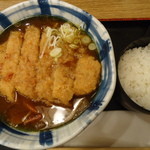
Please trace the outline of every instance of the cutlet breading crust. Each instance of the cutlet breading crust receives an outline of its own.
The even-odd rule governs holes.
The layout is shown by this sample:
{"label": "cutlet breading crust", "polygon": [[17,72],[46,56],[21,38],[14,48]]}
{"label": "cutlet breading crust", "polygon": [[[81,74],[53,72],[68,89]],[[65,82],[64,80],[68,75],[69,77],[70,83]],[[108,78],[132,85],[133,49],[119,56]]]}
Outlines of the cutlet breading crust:
{"label": "cutlet breading crust", "polygon": [[1,73],[2,67],[4,63],[5,57],[6,48],[7,44],[7,41],[1,44],[0,45],[0,80],[1,78]]}
{"label": "cutlet breading crust", "polygon": [[54,72],[54,79],[53,88],[52,95],[54,99],[56,99],[60,100],[62,104],[69,105],[69,102],[72,98],[74,93],[73,92],[73,82],[74,82],[72,78],[71,79],[72,73],[69,67],[63,66],[64,65],[60,65],[57,67],[56,68]]}
{"label": "cutlet breading crust", "polygon": [[[11,32],[8,41],[0,45],[0,84],[0,93],[5,96],[7,96],[7,100],[14,102],[15,100],[15,91],[26,97],[39,102],[43,102],[48,105],[51,105],[52,103],[70,106],[70,102],[74,96],[83,96],[92,92],[96,89],[100,76],[101,66],[98,60],[97,60],[92,56],[88,53],[87,54],[88,49],[81,46],[83,52],[81,54],[80,49],[72,49],[67,43],[62,40],[59,34],[57,38],[55,34],[49,37],[47,36],[53,31],[57,32],[48,27],[49,34],[47,34],[47,30],[42,30],[35,26],[31,25],[26,27],[24,35],[20,31],[15,31]],[[61,49],[61,54],[57,59],[51,55],[51,51],[56,49]],[[54,45],[54,43],[58,43]]]}
{"label": "cutlet breading crust", "polygon": [[45,52],[42,58],[39,58],[37,68],[37,77],[36,75],[37,81],[36,88],[35,88],[37,95],[38,98],[36,99],[39,101],[43,101],[47,104],[50,105],[48,104],[52,103],[52,87],[53,83],[52,76],[52,66],[53,60],[51,56],[50,58],[49,51],[49,50],[47,46],[46,47],[45,46],[45,42],[47,38],[46,35],[45,31],[44,33],[43,31],[40,43],[40,53],[41,55],[43,48],[44,50],[44,46],[46,49],[45,48]]}
{"label": "cutlet breading crust", "polygon": [[99,81],[100,75],[101,66],[99,62],[98,61],[94,59],[94,57],[89,56],[86,56],[82,57],[78,60],[77,65],[75,70],[75,74],[74,89],[75,95],[85,95],[91,92],[96,89],[98,81]]}
{"label": "cutlet breading crust", "polygon": [[21,53],[19,65],[17,71],[15,80],[16,84],[16,89],[19,93],[32,99],[35,99],[36,97],[35,91],[34,89],[36,85],[36,66],[38,61],[39,49],[40,31],[40,29],[34,26],[29,26],[26,30],[24,38],[24,41],[21,49]]}
{"label": "cutlet breading crust", "polygon": [[13,31],[15,32],[11,32],[7,43],[5,54],[4,60],[4,64],[3,64],[1,72],[0,87],[0,91],[3,95],[7,97],[7,100],[12,102],[15,101],[15,97],[14,93],[15,89],[14,78],[16,74],[17,67],[19,60],[20,54],[20,50],[22,43],[22,33],[18,31]]}

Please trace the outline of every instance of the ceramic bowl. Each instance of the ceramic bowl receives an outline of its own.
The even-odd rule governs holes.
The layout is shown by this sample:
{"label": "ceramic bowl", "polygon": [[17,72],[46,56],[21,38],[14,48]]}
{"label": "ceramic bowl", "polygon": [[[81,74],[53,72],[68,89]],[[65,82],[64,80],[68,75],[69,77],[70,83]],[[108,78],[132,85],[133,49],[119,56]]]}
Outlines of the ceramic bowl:
{"label": "ceramic bowl", "polygon": [[[125,91],[125,89],[121,86],[121,82],[119,77],[119,73],[118,74],[119,84],[120,92],[120,96],[121,100],[120,101],[123,106],[127,109],[133,111],[140,112],[148,114],[150,114],[150,111],[146,109],[139,104],[133,100],[132,99]],[[120,58],[127,50],[136,48],[140,47],[144,47],[148,45],[150,42],[150,37],[146,36],[145,37],[141,37],[141,38],[136,40],[132,42],[128,45],[126,47],[122,52]],[[119,70],[117,71],[119,72]]]}
{"label": "ceramic bowl", "polygon": [[2,123],[0,123],[0,144],[9,147],[17,149],[44,149],[57,146],[62,144],[66,142],[74,137],[87,127],[104,109],[110,101],[114,91],[116,83],[116,73],[114,53],[112,42],[108,33],[104,26],[94,17],[88,13],[72,5],[62,1],[56,0],[30,0],[15,5],[8,8],[4,10],[0,13],[0,32],[3,32],[6,28],[15,23],[26,18],[40,15],[44,15],[57,16],[61,17],[81,26],[83,30],[87,31],[93,38],[99,50],[98,52],[102,65],[102,73],[101,82],[96,94],[92,100],[91,106],[75,120],[63,126],[46,131],[36,132],[24,132],[13,129]]}

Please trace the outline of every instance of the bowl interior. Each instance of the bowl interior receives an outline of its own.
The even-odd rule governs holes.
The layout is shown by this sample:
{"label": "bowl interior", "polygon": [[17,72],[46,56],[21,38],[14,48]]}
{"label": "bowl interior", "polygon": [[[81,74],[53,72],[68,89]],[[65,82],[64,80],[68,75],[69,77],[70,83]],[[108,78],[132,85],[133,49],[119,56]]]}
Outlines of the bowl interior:
{"label": "bowl interior", "polygon": [[[119,86],[121,93],[120,91],[121,101],[122,105],[126,108],[130,110],[141,112],[145,113],[150,114],[150,111],[145,109],[136,103],[130,98],[121,85],[120,80],[119,81]],[[129,50],[130,49],[141,47],[143,47],[147,46],[150,42],[150,37],[146,36],[147,37],[143,37],[132,42],[123,50],[121,56],[125,53],[125,51]]]}

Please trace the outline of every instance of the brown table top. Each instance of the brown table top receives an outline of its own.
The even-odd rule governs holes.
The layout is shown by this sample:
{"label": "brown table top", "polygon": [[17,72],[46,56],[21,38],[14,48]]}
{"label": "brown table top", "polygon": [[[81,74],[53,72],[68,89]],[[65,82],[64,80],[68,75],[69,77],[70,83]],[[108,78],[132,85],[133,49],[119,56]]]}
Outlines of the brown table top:
{"label": "brown table top", "polygon": [[[96,17],[96,18],[101,19],[135,19],[140,18],[149,19],[150,17],[150,0],[63,0],[74,5],[88,12]],[[25,0],[0,0],[0,11],[14,4],[24,1]]]}
{"label": "brown table top", "polygon": [[[63,0],[65,1],[78,7],[79,7],[84,10],[95,16],[96,18],[104,20],[107,19],[113,20],[112,19],[116,20],[121,19],[150,19],[150,0]],[[124,150],[124,148],[53,148],[49,150]],[[17,3],[24,1],[25,0],[0,0],[0,11],[1,11],[6,8]],[[147,150],[150,148],[131,148],[132,149],[131,150]]]}

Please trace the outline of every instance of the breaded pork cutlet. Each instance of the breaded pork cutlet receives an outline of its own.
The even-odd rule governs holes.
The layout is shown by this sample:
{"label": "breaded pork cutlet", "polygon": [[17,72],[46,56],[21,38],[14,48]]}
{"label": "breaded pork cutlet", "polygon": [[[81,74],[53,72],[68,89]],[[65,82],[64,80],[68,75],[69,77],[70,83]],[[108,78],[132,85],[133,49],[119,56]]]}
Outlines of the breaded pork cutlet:
{"label": "breaded pork cutlet", "polygon": [[5,57],[6,48],[7,44],[7,41],[1,44],[0,45],[0,80],[1,78],[1,73],[2,67],[4,63]]}
{"label": "breaded pork cutlet", "polygon": [[73,82],[74,82],[73,78],[72,73],[69,67],[63,65],[59,65],[58,68],[57,66],[54,72],[53,90],[52,94],[53,98],[57,100],[58,99],[60,104],[69,105],[69,102],[72,98],[74,93],[73,90]]}
{"label": "breaded pork cutlet", "polygon": [[34,99],[36,95],[35,92],[35,88],[34,90],[36,83],[36,67],[38,59],[39,51],[40,30],[40,29],[34,26],[28,26],[25,33],[24,38],[23,44],[21,49],[21,53],[19,65],[17,70],[16,79],[15,77],[16,86],[15,86],[17,91],[21,94],[28,97],[32,99]]}
{"label": "breaded pork cutlet", "polygon": [[97,60],[93,59],[95,58],[91,56],[86,56],[82,57],[78,60],[77,65],[75,70],[75,74],[74,89],[75,95],[79,96],[81,95],[85,95],[90,93],[96,89],[100,76],[101,65],[100,64]]}
{"label": "breaded pork cutlet", "polygon": [[10,33],[7,44],[5,54],[4,61],[1,72],[0,87],[0,93],[5,96],[6,96],[8,101],[14,102],[15,100],[15,89],[14,78],[16,74],[16,71],[19,60],[20,55],[20,51],[22,43],[22,33],[18,31],[12,31],[14,32],[10,32]]}
{"label": "breaded pork cutlet", "polygon": [[[35,90],[36,90],[37,96],[38,97],[37,101],[44,101],[48,106],[50,102],[51,104],[52,96],[52,87],[53,81],[51,75],[52,77],[52,66],[53,60],[51,56],[49,55],[50,51],[50,50],[46,44],[45,46],[46,42],[47,39],[46,34],[44,30],[41,37],[40,46],[40,51],[38,63],[37,68],[37,82]],[[44,50],[44,54],[43,52]]]}

